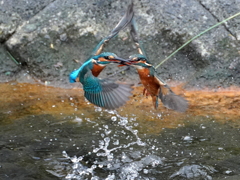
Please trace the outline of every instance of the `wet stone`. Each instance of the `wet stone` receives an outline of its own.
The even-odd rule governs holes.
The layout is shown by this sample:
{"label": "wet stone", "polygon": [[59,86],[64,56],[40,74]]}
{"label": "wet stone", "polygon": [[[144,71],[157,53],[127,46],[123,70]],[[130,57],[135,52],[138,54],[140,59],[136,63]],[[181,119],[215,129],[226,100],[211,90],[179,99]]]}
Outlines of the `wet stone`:
{"label": "wet stone", "polygon": [[35,31],[37,28],[36,24],[29,24],[27,25],[26,25],[24,30],[27,34],[28,33]]}

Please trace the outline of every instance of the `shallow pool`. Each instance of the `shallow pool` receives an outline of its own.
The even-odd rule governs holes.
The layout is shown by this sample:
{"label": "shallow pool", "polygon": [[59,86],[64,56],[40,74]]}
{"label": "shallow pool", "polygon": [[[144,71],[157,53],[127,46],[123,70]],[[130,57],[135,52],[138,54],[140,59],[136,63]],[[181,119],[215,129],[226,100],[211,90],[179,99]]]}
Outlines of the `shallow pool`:
{"label": "shallow pool", "polygon": [[[23,84],[12,82],[1,84],[0,133],[0,179],[21,179],[25,180],[42,179],[46,180],[51,179],[85,179],[100,180],[104,179],[111,180],[119,179],[124,180],[147,179],[151,180],[186,179],[208,180],[215,179],[240,179],[240,120],[236,106],[238,94],[230,95],[226,93],[184,92],[191,105],[187,113],[179,113],[160,107],[157,111],[152,108],[150,99],[143,98],[137,87],[133,92],[133,96],[126,106],[113,111],[108,111],[92,105],[84,100],[82,91],[78,89],[61,89],[35,84]],[[218,103],[214,102],[219,98],[223,99]],[[228,108],[231,104],[232,110]]]}

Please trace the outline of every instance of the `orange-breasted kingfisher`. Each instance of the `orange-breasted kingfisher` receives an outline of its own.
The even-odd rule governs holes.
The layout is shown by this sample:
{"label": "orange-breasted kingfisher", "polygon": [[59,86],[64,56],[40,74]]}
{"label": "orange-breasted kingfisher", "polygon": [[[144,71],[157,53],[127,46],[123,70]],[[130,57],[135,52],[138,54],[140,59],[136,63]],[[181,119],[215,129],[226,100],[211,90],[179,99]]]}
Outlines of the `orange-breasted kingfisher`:
{"label": "orange-breasted kingfisher", "polygon": [[141,54],[130,55],[130,61],[132,66],[136,67],[137,70],[140,78],[141,82],[145,88],[143,94],[147,93],[147,95],[151,95],[153,104],[156,110],[158,106],[158,98],[161,100],[165,107],[181,112],[185,112],[187,110],[188,106],[188,102],[182,97],[175,94],[166,83],[157,76],[155,69],[149,62],[145,56]]}
{"label": "orange-breasted kingfisher", "polygon": [[118,83],[111,79],[101,79],[97,78],[101,71],[110,63],[118,63],[122,64],[126,63],[126,60],[119,57],[113,53],[109,52],[105,52],[101,53],[105,44],[112,38],[118,34],[120,30],[127,26],[131,21],[133,17],[133,2],[128,7],[127,11],[123,17],[117,25],[106,38],[103,39],[94,49],[92,53],[90,58],[86,61],[84,63],[80,68],[72,72],[69,77],[69,81],[72,83],[79,81],[82,83],[84,91],[84,96],[92,103],[100,107],[108,109],[115,109],[125,104],[131,94],[132,89],[131,84]]}
{"label": "orange-breasted kingfisher", "polygon": [[156,71],[154,67],[149,61],[141,44],[138,37],[137,32],[136,22],[132,18],[131,25],[131,30],[130,32],[131,36],[137,47],[139,54],[131,55],[130,57],[130,61],[132,66],[136,67],[138,73],[142,84],[143,84],[144,88],[143,94],[150,95],[151,95],[153,104],[155,108],[156,110],[158,106],[158,98],[161,100],[165,107],[175,110],[175,111],[184,112],[187,110],[188,106],[188,102],[183,97],[176,95],[166,83],[159,77],[157,75]]}
{"label": "orange-breasted kingfisher", "polygon": [[94,76],[99,74],[101,70],[97,68],[96,70],[95,68],[97,64],[97,67],[104,67],[111,62],[118,63],[126,62],[126,60],[118,57],[113,53],[105,52],[98,55],[92,57],[85,62],[80,68],[76,70],[71,73],[69,78],[70,82],[74,82],[79,81],[83,84],[84,95],[87,100],[96,105],[108,109],[115,109],[125,104],[131,94],[132,89],[131,84],[118,83],[111,79],[101,79]]}

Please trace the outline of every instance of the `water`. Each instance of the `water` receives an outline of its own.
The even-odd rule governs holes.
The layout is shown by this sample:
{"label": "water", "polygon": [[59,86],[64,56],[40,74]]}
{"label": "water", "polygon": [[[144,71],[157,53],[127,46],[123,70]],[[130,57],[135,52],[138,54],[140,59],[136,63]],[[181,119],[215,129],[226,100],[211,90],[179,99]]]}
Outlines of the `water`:
{"label": "water", "polygon": [[177,180],[192,179],[196,180],[227,179],[240,179],[240,141],[238,120],[223,114],[221,119],[206,111],[197,114],[189,113],[182,114],[169,111],[154,111],[147,107],[145,112],[140,104],[131,103],[125,107],[115,111],[107,111],[87,103],[78,90],[64,90],[36,85],[14,84],[2,85],[1,91],[7,92],[0,98],[2,102],[0,113],[0,134],[0,179],[22,179],[26,180],[31,179],[58,179],[67,180],[71,179],[112,180],[118,179],[123,180],[147,179],[152,180]]}

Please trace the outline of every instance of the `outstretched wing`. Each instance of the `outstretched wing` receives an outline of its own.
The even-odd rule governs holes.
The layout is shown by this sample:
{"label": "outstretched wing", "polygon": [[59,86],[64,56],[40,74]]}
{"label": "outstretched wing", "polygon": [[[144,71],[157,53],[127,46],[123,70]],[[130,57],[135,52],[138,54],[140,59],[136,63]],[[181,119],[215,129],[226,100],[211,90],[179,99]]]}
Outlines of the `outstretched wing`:
{"label": "outstretched wing", "polygon": [[84,78],[84,82],[83,84],[84,90],[84,94],[87,100],[96,105],[107,109],[115,109],[119,107],[124,105],[129,99],[129,96],[131,96],[132,86],[131,84],[125,84],[117,83],[114,81],[110,79],[99,79],[88,73],[87,72],[87,77]]}
{"label": "outstretched wing", "polygon": [[[176,95],[164,81],[159,77],[158,77],[155,69],[152,65],[149,70],[150,70],[150,75],[155,76],[156,83],[160,85],[160,88],[158,96],[161,100],[165,107],[181,112],[185,112],[187,110],[188,106],[188,102],[183,97]],[[147,60],[147,58],[147,57],[142,44],[140,40],[139,39],[137,31],[137,26],[134,18],[132,18],[131,24],[131,28],[130,33],[134,42],[137,47],[139,54],[141,54],[145,56]],[[153,102],[156,109],[158,105],[158,100],[154,95],[153,98]],[[148,61],[149,64],[149,60],[146,61]]]}
{"label": "outstretched wing", "polygon": [[133,40],[138,50],[138,53],[144,55],[146,58],[147,60],[148,58],[144,49],[143,46],[142,42],[139,40],[138,31],[137,24],[134,17],[133,17],[131,22],[130,29],[130,33]]}
{"label": "outstretched wing", "polygon": [[118,34],[120,30],[121,30],[127,26],[131,21],[133,17],[134,14],[133,9],[133,2],[131,2],[131,3],[128,7],[127,11],[126,12],[122,18],[119,22],[110,33],[109,35],[102,40],[101,41],[94,49],[91,55],[94,56],[92,55],[97,55],[101,53],[104,46],[107,42]]}
{"label": "outstretched wing", "polygon": [[127,11],[126,12],[122,18],[116,26],[111,32],[109,36],[106,38],[110,39],[117,35],[121,29],[125,28],[132,20],[134,15],[133,8],[133,2],[131,2],[131,3],[128,7]]}
{"label": "outstretched wing", "polygon": [[166,108],[172,109],[181,112],[185,112],[187,110],[188,106],[188,101],[184,99],[184,98],[180,96],[175,94],[167,84],[158,76],[157,75],[155,71],[154,75],[160,86],[159,97]]}
{"label": "outstretched wing", "polygon": [[161,85],[160,88],[161,89],[159,93],[159,97],[166,108],[172,109],[181,112],[185,112],[187,110],[188,106],[188,101],[184,99],[184,98],[180,96],[175,94],[167,85]]}

